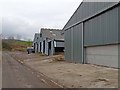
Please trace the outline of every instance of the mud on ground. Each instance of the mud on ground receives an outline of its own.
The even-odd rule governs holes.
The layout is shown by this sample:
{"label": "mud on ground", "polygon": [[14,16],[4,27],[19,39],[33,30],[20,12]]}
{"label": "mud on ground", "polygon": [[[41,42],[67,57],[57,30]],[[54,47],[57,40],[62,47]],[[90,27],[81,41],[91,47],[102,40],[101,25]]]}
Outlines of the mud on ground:
{"label": "mud on ground", "polygon": [[40,72],[49,77],[56,82],[66,87],[73,88],[106,88],[117,88],[118,86],[118,69],[105,67],[95,65],[87,64],[78,64],[67,62],[63,60],[63,55],[45,56],[44,56],[40,54],[32,54],[28,55],[27,53],[15,52],[11,52],[10,54],[14,57],[18,59],[22,60],[23,63],[27,65]]}

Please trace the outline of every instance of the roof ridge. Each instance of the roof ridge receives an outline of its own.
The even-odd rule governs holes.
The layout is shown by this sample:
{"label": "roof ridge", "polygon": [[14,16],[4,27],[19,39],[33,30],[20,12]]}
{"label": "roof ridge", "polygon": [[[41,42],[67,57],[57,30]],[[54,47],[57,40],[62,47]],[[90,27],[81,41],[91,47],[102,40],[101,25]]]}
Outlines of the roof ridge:
{"label": "roof ridge", "polygon": [[58,31],[63,29],[57,29],[45,28],[41,28],[41,30],[58,30]]}

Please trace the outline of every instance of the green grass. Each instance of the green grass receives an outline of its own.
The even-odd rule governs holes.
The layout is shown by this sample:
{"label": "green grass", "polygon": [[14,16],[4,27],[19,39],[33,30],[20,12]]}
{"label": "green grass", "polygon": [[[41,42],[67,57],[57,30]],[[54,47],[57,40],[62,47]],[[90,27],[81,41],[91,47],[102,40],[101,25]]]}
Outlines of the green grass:
{"label": "green grass", "polygon": [[31,47],[32,46],[32,42],[28,41],[12,40],[10,39],[4,39],[6,40],[2,40],[2,48],[3,50],[16,51],[26,51],[27,46],[28,47]]}
{"label": "green grass", "polygon": [[20,45],[31,46],[32,44],[32,42],[26,41],[16,41],[15,43],[16,45]]}

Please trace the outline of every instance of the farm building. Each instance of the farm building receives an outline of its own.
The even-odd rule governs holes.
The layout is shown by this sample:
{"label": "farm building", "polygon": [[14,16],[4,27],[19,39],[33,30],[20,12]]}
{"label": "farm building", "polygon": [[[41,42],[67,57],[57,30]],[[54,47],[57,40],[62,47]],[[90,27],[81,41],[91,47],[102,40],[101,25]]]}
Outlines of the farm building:
{"label": "farm building", "polygon": [[35,52],[41,52],[43,54],[48,55],[52,55],[58,53],[56,52],[60,53],[58,52],[63,52],[64,48],[64,37],[65,36],[61,35],[61,30],[57,29],[46,29],[42,28],[40,33],[36,34],[35,35],[33,43],[35,44],[33,44],[34,46]]}
{"label": "farm building", "polygon": [[83,1],[72,16],[64,27],[63,30],[65,38],[65,60],[67,60],[71,62],[85,63],[89,63],[94,64],[106,66],[118,68],[118,47],[119,43],[118,39],[118,35],[120,16],[120,7],[119,2],[85,2]]}
{"label": "farm building", "polygon": [[39,42],[41,41],[40,34],[41,33],[35,33],[33,43],[32,47],[33,46],[34,47],[34,51],[37,52],[39,52],[40,48],[40,46]]}

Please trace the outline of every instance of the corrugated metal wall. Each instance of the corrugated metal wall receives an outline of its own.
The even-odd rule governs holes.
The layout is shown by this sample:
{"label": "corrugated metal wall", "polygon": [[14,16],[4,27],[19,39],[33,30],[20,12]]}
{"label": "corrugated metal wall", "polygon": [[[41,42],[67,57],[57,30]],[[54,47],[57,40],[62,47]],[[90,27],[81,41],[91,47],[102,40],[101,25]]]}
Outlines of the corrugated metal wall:
{"label": "corrugated metal wall", "polygon": [[64,42],[57,41],[56,43],[57,45],[55,46],[60,47],[64,47]]}
{"label": "corrugated metal wall", "polygon": [[69,21],[65,26],[64,28],[66,28],[82,20],[83,20],[88,17],[95,14],[96,13],[97,13],[102,10],[106,8],[107,7],[111,6],[112,5],[116,3],[114,2],[83,2],[79,8],[78,8]]}
{"label": "corrugated metal wall", "polygon": [[65,33],[65,59],[73,62],[77,62],[82,63],[82,24],[79,24],[79,25],[72,27],[69,31],[68,29]]}
{"label": "corrugated metal wall", "polygon": [[[119,5],[118,12],[118,40],[120,44],[120,35],[119,37],[120,33],[120,7]],[[120,69],[120,62],[119,57],[120,59],[120,45],[118,45],[118,66]],[[119,82],[117,83],[120,83],[120,79]]]}
{"label": "corrugated metal wall", "polygon": [[85,58],[87,64],[88,63],[94,64],[107,66],[112,67],[118,68],[118,45],[117,44],[115,45],[107,45],[103,46],[89,47],[86,48],[86,53],[85,55],[86,57],[85,56],[86,60]]}
{"label": "corrugated metal wall", "polygon": [[[84,46],[100,45],[111,44],[118,43],[118,8],[115,8],[111,10],[96,17],[91,19],[88,21],[84,22]],[[82,22],[81,24],[74,26],[66,30],[64,34],[65,34],[65,60],[68,60],[74,62],[78,62],[82,63]],[[81,5],[75,13],[71,18],[64,28],[64,29],[92,15],[93,15],[106,7],[110,7],[109,6],[114,4],[114,2],[85,2],[81,4]]]}
{"label": "corrugated metal wall", "polygon": [[72,56],[71,47],[71,30],[70,29],[66,31],[65,31],[64,35],[65,33],[65,59],[71,61],[71,54]]}
{"label": "corrugated metal wall", "polygon": [[94,18],[90,20],[85,22],[84,25],[84,42],[85,46],[100,45],[111,44],[118,43],[118,8],[115,8],[105,13]]}

